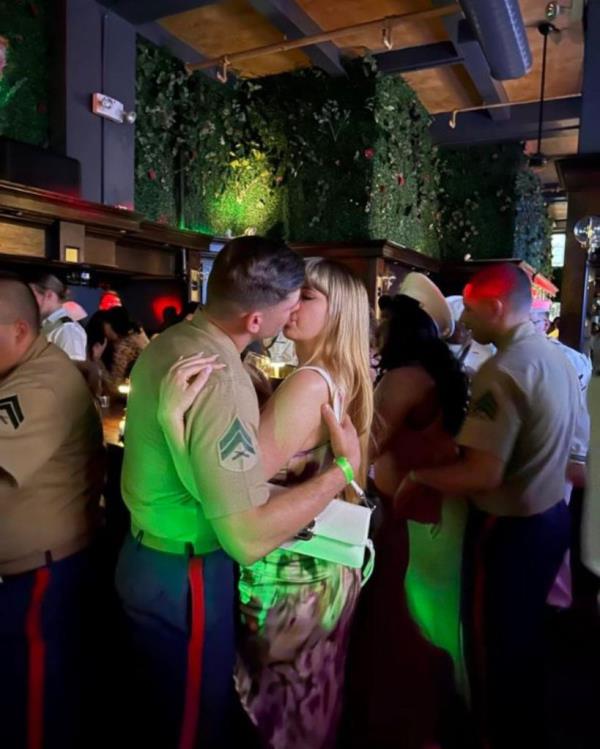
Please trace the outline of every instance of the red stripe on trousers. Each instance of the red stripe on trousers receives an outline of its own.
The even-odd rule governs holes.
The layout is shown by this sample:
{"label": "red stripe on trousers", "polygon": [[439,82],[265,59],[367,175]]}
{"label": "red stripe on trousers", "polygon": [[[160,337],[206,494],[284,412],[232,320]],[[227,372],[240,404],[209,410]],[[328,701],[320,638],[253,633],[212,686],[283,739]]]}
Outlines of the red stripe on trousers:
{"label": "red stripe on trousers", "polygon": [[190,558],[188,569],[188,578],[191,594],[191,629],[188,647],[187,672],[184,711],[179,745],[179,749],[193,749],[195,743],[199,718],[201,694],[203,652],[205,633],[205,610],[203,568],[203,561],[201,557]]}
{"label": "red stripe on trousers", "polygon": [[[486,697],[487,675],[486,671],[485,606],[486,585],[485,556],[485,544],[496,522],[497,517],[488,517],[484,522],[477,544],[475,555],[474,603],[473,618],[473,625],[475,642],[476,664],[480,685],[483,726],[483,730],[487,734],[486,728],[487,722],[486,718],[487,702]],[[482,738],[484,749],[488,749],[489,743],[485,734]]]}
{"label": "red stripe on trousers", "polygon": [[41,616],[43,600],[50,581],[50,569],[45,567],[38,569],[35,573],[32,595],[26,618],[26,634],[28,645],[28,691],[27,714],[27,749],[42,749],[43,743],[44,709],[45,654],[46,648],[43,636]]}

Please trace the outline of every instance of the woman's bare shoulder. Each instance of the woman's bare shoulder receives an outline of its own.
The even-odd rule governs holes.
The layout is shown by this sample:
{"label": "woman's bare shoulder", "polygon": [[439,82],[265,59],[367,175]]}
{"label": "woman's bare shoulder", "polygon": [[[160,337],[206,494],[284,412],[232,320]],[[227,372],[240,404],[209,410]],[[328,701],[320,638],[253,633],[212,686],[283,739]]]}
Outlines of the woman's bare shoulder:
{"label": "woman's bare shoulder", "polygon": [[304,405],[311,403],[320,405],[329,401],[330,396],[327,382],[319,373],[313,370],[303,369],[288,376],[286,379],[275,392],[273,398],[295,399],[301,397],[305,399],[309,397],[310,401],[303,400]]}

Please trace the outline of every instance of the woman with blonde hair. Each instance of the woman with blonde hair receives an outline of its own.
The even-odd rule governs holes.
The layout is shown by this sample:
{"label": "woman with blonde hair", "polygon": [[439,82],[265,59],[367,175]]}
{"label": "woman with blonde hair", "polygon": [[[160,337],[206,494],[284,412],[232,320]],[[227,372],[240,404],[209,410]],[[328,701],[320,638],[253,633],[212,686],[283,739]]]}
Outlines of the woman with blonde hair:
{"label": "woman with blonde hair", "polygon": [[[263,745],[275,749],[324,749],[335,746],[340,716],[345,663],[350,624],[360,589],[360,571],[279,548],[249,567],[241,568],[239,585],[241,634],[235,680],[242,704],[258,730]],[[288,486],[302,482],[328,468],[333,458],[321,412],[322,404],[330,403],[339,418],[348,413],[362,440],[363,459],[358,483],[364,483],[367,467],[367,446],[373,411],[372,387],[369,369],[369,307],[365,286],[343,266],[328,260],[313,257],[306,262],[306,278],[298,310],[293,312],[283,334],[294,342],[300,365],[272,395],[262,411],[259,438],[264,468],[273,485]],[[162,384],[160,409],[173,456],[183,447],[183,424],[185,412],[192,404],[175,366]]]}

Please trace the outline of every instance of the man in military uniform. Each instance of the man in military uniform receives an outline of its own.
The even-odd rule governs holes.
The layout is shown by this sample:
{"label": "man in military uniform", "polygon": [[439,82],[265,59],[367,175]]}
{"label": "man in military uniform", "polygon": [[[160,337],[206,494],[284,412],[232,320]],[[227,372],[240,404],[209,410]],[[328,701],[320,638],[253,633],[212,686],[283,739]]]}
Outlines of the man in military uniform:
{"label": "man in military uniform", "polygon": [[464,291],[465,312],[462,318],[478,343],[493,343],[499,352],[483,364],[473,379],[471,407],[457,439],[461,457],[450,466],[412,471],[399,493],[401,498],[415,489],[415,484],[423,484],[451,496],[468,496],[471,501],[463,570],[466,605],[464,617],[474,701],[484,721],[485,732],[493,749],[520,749],[546,746],[543,739],[543,622],[545,601],[569,543],[569,515],[564,499],[565,474],[571,448],[579,399],[579,384],[573,368],[565,367],[563,353],[536,333],[530,320],[531,285],[523,271],[510,265],[498,265],[477,273]]}
{"label": "man in military uniform", "polygon": [[[117,588],[124,605],[141,676],[142,709],[153,716],[150,724],[144,714],[139,723],[141,732],[148,726],[148,739],[163,747],[232,747],[230,710],[235,705],[233,683],[235,603],[234,561],[248,565],[282,544],[311,522],[350,479],[337,465],[298,487],[283,490],[270,499],[258,446],[259,411],[252,383],[239,357],[251,341],[275,336],[297,307],[305,269],[301,258],[284,245],[253,236],[231,240],[217,256],[208,283],[207,306],[189,321],[173,326],[152,341],[133,368],[128,406],[122,488],[132,519],[131,536],[125,541],[117,571]],[[160,382],[179,357],[200,353],[218,356],[224,368],[213,373],[186,416],[185,437],[189,454],[185,465],[176,467],[157,414]],[[337,456],[346,456],[356,470],[361,458],[356,432],[348,422],[340,427],[329,414],[332,445]]]}
{"label": "man in military uniform", "polygon": [[12,278],[0,278],[0,747],[65,748],[84,746],[76,732],[80,711],[80,688],[78,670],[83,668],[80,644],[82,633],[82,608],[91,569],[90,546],[95,533],[103,468],[102,434],[100,420],[81,374],[65,354],[39,333],[39,313],[35,298],[26,284]]}
{"label": "man in military uniform", "polygon": [[87,337],[85,330],[79,323],[75,322],[62,306],[67,297],[67,289],[60,279],[51,274],[44,274],[30,285],[39,307],[42,320],[42,331],[48,341],[53,343],[63,350],[74,361],[86,361],[87,357],[86,349]]}

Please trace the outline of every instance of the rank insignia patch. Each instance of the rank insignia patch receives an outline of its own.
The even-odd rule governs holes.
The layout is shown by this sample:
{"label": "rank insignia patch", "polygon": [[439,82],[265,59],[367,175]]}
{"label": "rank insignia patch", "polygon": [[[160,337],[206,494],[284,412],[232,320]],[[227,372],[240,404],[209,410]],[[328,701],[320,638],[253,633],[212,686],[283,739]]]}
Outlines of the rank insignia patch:
{"label": "rank insignia patch", "polygon": [[18,429],[21,424],[24,420],[24,416],[19,401],[18,396],[14,395],[3,398],[0,398],[0,423],[7,425],[11,424],[14,429]]}
{"label": "rank insignia patch", "polygon": [[230,424],[218,443],[219,462],[222,467],[228,470],[236,472],[242,472],[251,468],[257,463],[258,458],[256,449],[253,442],[251,434],[237,416]]}
{"label": "rank insignia patch", "polygon": [[495,397],[491,391],[487,391],[476,401],[471,406],[470,411],[470,415],[491,421],[495,420],[498,410],[498,403]]}

